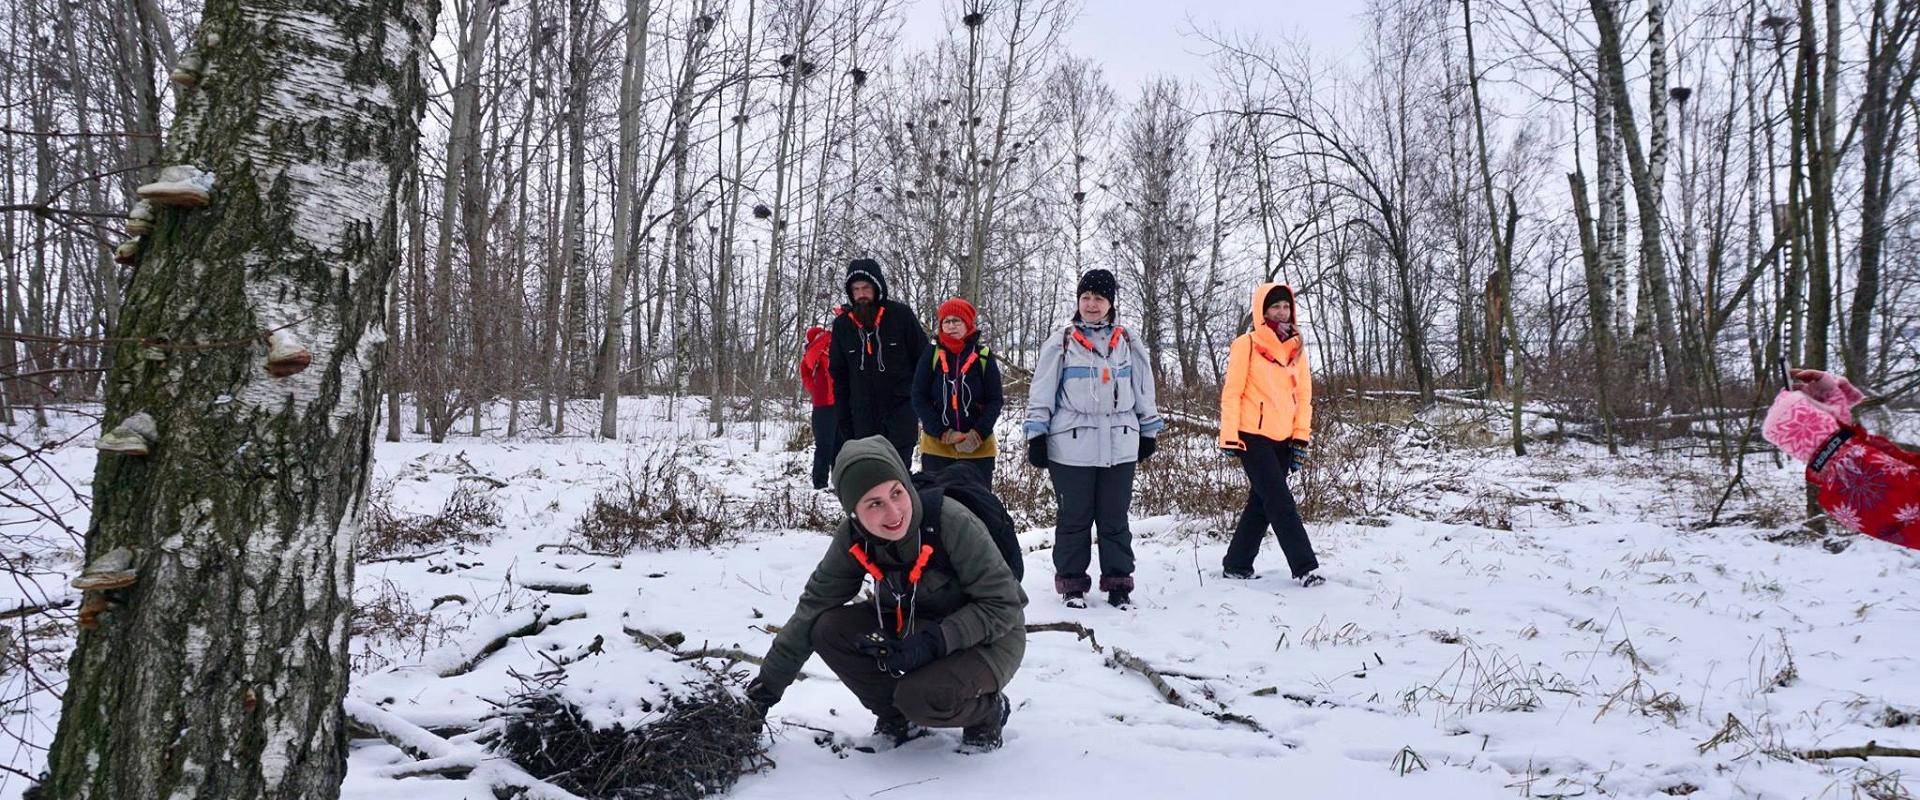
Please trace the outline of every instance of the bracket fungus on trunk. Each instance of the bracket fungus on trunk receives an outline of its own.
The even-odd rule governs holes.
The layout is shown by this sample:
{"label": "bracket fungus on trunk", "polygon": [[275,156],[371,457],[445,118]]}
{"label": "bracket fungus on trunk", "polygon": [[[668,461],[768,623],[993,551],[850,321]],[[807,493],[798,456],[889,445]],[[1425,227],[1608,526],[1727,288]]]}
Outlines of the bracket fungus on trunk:
{"label": "bracket fungus on trunk", "polygon": [[127,265],[134,263],[137,259],[141,244],[141,236],[136,236],[124,241],[115,247],[113,258],[116,263]]}
{"label": "bracket fungus on trunk", "polygon": [[137,573],[133,566],[133,553],[128,547],[116,547],[97,558],[86,566],[81,575],[70,582],[72,588],[84,591],[119,589],[133,585],[137,580]]}
{"label": "bracket fungus on trunk", "polygon": [[188,49],[170,72],[169,78],[172,82],[187,87],[193,87],[197,85],[201,77],[205,65],[203,57],[197,49]]}
{"label": "bracket fungus on trunk", "polygon": [[288,377],[303,371],[308,367],[311,361],[311,353],[286,329],[272,331],[268,334],[269,350],[265,367],[269,375],[276,378]]}
{"label": "bracket fungus on trunk", "polygon": [[139,186],[136,192],[141,198],[155,204],[173,207],[202,207],[210,204],[210,194],[214,184],[214,176],[191,165],[173,165],[161,170],[160,180]]}
{"label": "bracket fungus on trunk", "polygon": [[158,439],[157,425],[149,413],[139,412],[125,419],[117,426],[96,440],[95,448],[100,451],[132,456],[147,456],[152,446]]}
{"label": "bracket fungus on trunk", "polygon": [[138,237],[147,235],[153,230],[154,208],[152,203],[142,199],[130,209],[124,231],[130,236]]}

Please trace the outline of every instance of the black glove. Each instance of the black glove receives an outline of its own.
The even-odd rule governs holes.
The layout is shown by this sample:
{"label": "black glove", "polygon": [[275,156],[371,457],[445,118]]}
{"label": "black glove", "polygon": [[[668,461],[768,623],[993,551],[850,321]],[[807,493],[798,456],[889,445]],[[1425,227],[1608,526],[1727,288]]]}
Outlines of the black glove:
{"label": "black glove", "polygon": [[863,640],[858,645],[860,651],[874,658],[881,669],[897,678],[925,666],[947,653],[944,637],[939,626],[935,625],[903,638],[875,634]]}
{"label": "black glove", "polygon": [[1043,434],[1027,440],[1027,459],[1030,465],[1039,469],[1046,469],[1049,465],[1047,450],[1047,436]]}
{"label": "black glove", "polygon": [[764,720],[770,710],[780,699],[779,693],[773,690],[757,678],[748,684],[745,694],[747,702],[754,719],[759,720]]}
{"label": "black glove", "polygon": [[1143,435],[1139,436],[1138,451],[1138,460],[1143,461],[1150,457],[1157,449],[1157,437]]}
{"label": "black glove", "polygon": [[1286,441],[1287,451],[1285,466],[1289,475],[1299,470],[1309,447],[1309,441],[1297,439],[1290,439]]}

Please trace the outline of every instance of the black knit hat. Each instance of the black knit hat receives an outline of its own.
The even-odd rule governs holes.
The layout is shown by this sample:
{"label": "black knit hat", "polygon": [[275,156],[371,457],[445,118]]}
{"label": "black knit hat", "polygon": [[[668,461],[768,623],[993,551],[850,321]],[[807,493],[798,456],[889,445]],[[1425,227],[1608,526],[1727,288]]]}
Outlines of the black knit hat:
{"label": "black knit hat", "polygon": [[1273,289],[1269,290],[1264,299],[1261,310],[1264,314],[1265,309],[1281,302],[1287,302],[1291,306],[1293,298],[1291,290],[1286,285],[1276,285]]}
{"label": "black knit hat", "polygon": [[851,286],[857,280],[864,280],[873,284],[876,289],[876,300],[887,300],[887,285],[881,271],[880,265],[873,259],[861,258],[849,261],[845,286],[846,293],[851,300]]}
{"label": "black knit hat", "polygon": [[1117,292],[1117,282],[1112,272],[1105,269],[1090,269],[1080,277],[1075,296],[1077,297],[1088,292],[1092,292],[1106,299],[1110,304],[1114,303]]}

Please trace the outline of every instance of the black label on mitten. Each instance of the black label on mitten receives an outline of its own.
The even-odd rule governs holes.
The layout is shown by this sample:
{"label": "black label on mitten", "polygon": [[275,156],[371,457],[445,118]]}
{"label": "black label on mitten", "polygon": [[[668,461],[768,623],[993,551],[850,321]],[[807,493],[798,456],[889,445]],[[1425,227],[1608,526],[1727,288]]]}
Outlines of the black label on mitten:
{"label": "black label on mitten", "polygon": [[1853,436],[1854,432],[1851,428],[1841,428],[1818,449],[1809,463],[1809,467],[1812,471],[1819,472],[1825,467],[1827,463],[1843,444]]}

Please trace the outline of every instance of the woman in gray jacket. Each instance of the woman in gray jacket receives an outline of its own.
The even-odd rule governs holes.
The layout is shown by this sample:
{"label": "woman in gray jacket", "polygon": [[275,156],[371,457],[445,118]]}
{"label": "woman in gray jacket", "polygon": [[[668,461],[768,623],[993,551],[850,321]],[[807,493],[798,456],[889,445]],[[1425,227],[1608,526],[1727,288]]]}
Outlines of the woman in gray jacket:
{"label": "woman in gray jacket", "polygon": [[1077,288],[1077,313],[1060,331],[1044,341],[1036,361],[1024,430],[1031,465],[1048,470],[1056,493],[1057,515],[1053,553],[1056,589],[1069,607],[1083,608],[1092,585],[1089,573],[1093,530],[1097,525],[1101,587],[1114,607],[1130,608],[1134,566],[1128,518],[1136,462],[1151,455],[1164,424],[1155,407],[1154,375],[1148,354],[1139,341],[1113,320],[1117,283],[1111,271],[1096,268],[1083,274]]}

